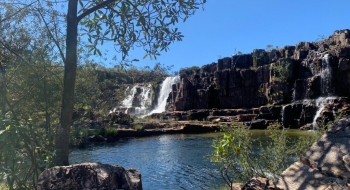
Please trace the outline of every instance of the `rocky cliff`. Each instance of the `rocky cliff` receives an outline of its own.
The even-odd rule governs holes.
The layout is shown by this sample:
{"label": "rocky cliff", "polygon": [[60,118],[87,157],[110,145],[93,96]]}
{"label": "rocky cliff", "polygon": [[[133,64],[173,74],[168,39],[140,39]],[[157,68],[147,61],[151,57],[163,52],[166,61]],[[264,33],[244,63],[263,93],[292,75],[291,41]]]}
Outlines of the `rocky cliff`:
{"label": "rocky cliff", "polygon": [[[285,123],[299,122],[298,126],[302,126],[308,123],[314,123],[313,121],[318,109],[321,105],[327,107],[325,101],[332,99],[328,104],[336,102],[341,104],[336,110],[347,109],[347,99],[350,95],[350,29],[335,31],[333,35],[321,41],[315,42],[301,42],[293,46],[285,46],[284,48],[268,50],[256,49],[251,54],[232,55],[234,56],[220,59],[215,63],[205,65],[200,68],[191,68],[180,70],[180,83],[173,86],[173,92],[169,94],[167,110],[184,111],[198,109],[205,109],[209,110],[216,109],[235,109],[240,108],[251,109],[263,106],[280,105],[279,109],[291,113],[289,114],[284,114],[288,117]],[[333,108],[328,111],[334,112]]]}

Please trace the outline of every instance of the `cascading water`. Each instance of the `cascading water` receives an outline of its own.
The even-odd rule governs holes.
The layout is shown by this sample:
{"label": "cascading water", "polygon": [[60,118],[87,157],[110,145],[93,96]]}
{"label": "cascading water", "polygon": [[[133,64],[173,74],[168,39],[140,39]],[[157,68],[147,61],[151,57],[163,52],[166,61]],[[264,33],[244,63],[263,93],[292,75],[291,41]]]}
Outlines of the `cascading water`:
{"label": "cascading water", "polygon": [[140,104],[142,106],[135,108],[135,115],[143,115],[147,113],[148,108],[152,103],[152,98],[151,100],[152,94],[152,86],[150,83],[147,87],[143,87],[142,90],[141,94],[139,96],[141,101]]}
{"label": "cascading water", "polygon": [[328,96],[332,95],[333,91],[332,82],[332,67],[330,66],[329,59],[329,54],[325,54],[322,58],[322,64],[321,81],[321,92],[323,96]]}
{"label": "cascading water", "polygon": [[[146,113],[149,106],[150,106],[152,99],[151,101],[152,93],[152,87],[150,83],[149,85],[145,86],[136,85],[134,86],[129,90],[129,87],[126,89],[125,94],[128,94],[124,100],[122,102],[121,108],[126,108],[125,113],[128,113],[129,109],[133,107],[135,108],[135,112],[131,114],[136,115],[141,115]],[[135,98],[138,98],[140,102],[141,103],[137,106],[132,105],[134,104]],[[137,94],[138,92],[139,90],[139,94]]]}
{"label": "cascading water", "polygon": [[285,109],[286,105],[283,105],[281,111],[281,123],[283,128],[284,128],[285,114]]}
{"label": "cascading water", "polygon": [[149,114],[156,113],[160,113],[164,111],[165,111],[166,104],[169,94],[172,90],[172,85],[178,83],[180,79],[180,77],[179,76],[176,76],[172,77],[167,77],[163,82],[161,85],[161,88],[160,93],[158,99],[158,103],[155,109],[151,111],[151,113]]}
{"label": "cascading water", "polygon": [[129,87],[128,86],[125,92],[125,96],[126,95],[128,96],[122,101],[122,105],[121,107],[127,108],[131,108],[132,106],[133,100],[135,95],[137,91],[136,87],[138,86],[134,86],[131,90],[130,88],[130,92],[127,91],[129,91]]}
{"label": "cascading water", "polygon": [[317,120],[320,116],[321,113],[324,109],[327,104],[333,104],[335,99],[338,97],[321,97],[317,99],[315,104],[318,108],[318,109],[315,116],[314,117],[312,125],[313,123],[313,129],[314,131],[317,126],[318,128]]}

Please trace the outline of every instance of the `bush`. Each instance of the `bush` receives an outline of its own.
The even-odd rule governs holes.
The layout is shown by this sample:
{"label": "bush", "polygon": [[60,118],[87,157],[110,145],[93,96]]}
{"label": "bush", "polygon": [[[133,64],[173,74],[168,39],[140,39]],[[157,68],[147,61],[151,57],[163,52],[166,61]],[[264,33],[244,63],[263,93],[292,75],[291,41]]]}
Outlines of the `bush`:
{"label": "bush", "polygon": [[134,126],[135,130],[140,132],[141,131],[143,130],[143,126],[139,124],[138,124]]}
{"label": "bush", "polygon": [[254,177],[263,177],[271,179],[276,179],[287,166],[296,160],[298,156],[302,154],[316,139],[318,139],[321,133],[311,133],[305,136],[298,137],[293,144],[286,134],[287,130],[280,130],[280,124],[276,123],[270,126],[268,130],[266,130],[267,141],[266,146],[260,143],[257,150],[253,146],[256,140],[252,138],[252,134],[247,127],[241,123],[235,122],[232,124],[235,128],[225,126],[221,128],[224,133],[223,136],[213,141],[214,150],[211,156],[211,161],[218,165],[221,176],[229,187],[232,187],[233,182],[237,181],[240,182],[246,181]]}
{"label": "bush", "polygon": [[10,190],[15,189],[35,189],[36,182],[39,175],[45,168],[51,167],[55,164],[53,147],[53,138],[50,137],[44,129],[26,122],[17,122],[7,119],[0,121],[0,161],[1,165],[0,170],[0,176],[2,180],[0,183],[6,183],[6,185]]}
{"label": "bush", "polygon": [[105,131],[104,137],[108,138],[109,137],[116,137],[118,132],[118,129],[115,127],[107,127],[106,126]]}

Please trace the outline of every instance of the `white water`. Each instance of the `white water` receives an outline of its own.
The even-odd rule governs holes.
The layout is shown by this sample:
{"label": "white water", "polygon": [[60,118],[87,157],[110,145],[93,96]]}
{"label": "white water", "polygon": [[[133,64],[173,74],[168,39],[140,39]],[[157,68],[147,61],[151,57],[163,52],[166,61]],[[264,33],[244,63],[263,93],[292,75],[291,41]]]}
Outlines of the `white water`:
{"label": "white water", "polygon": [[[152,87],[150,83],[149,85],[145,86],[141,86],[137,85],[133,86],[129,91],[129,87],[126,89],[125,94],[127,95],[125,99],[123,100],[121,105],[120,107],[124,108],[128,108],[124,111],[127,113],[129,109],[130,108],[135,107],[135,113],[132,114],[137,115],[145,114],[146,113],[149,106],[151,105],[152,101],[151,99],[152,95]],[[137,107],[133,106],[133,102],[136,95],[137,97],[137,88],[139,88],[141,89],[141,93],[138,95],[140,99],[141,106],[139,107]]]}
{"label": "white water", "polygon": [[284,127],[285,113],[285,107],[288,105],[283,105],[281,111],[281,122],[283,129]]}
{"label": "white water", "polygon": [[131,92],[127,92],[129,91],[129,87],[128,86],[125,92],[125,96],[126,94],[127,96],[122,102],[121,108],[122,107],[126,108],[130,108],[132,107],[132,103],[134,98],[134,94],[135,95],[137,91],[136,87],[138,86],[134,86],[130,91]]}
{"label": "white water", "polygon": [[321,97],[316,100],[316,105],[318,108],[318,109],[315,116],[314,117],[312,125],[313,123],[313,129],[314,131],[317,126],[318,128],[317,120],[320,116],[321,113],[324,109],[327,104],[333,104],[334,100],[338,97]]}
{"label": "white water", "polygon": [[146,114],[148,109],[151,106],[152,102],[152,98],[151,100],[152,94],[152,85],[150,84],[146,87],[141,87],[142,91],[140,95],[141,105],[141,107],[136,107],[135,110],[135,115],[142,115]]}
{"label": "white water", "polygon": [[157,103],[158,101],[158,103],[155,109],[150,112],[150,114],[155,113],[161,113],[165,111],[166,103],[168,102],[166,102],[170,92],[172,91],[172,85],[178,83],[180,79],[179,75],[174,77],[167,77],[163,82],[161,85],[161,89],[159,95]]}
{"label": "white water", "polygon": [[330,59],[329,54],[325,54],[322,58],[322,64],[321,81],[321,92],[323,96],[332,96],[334,93],[333,80],[332,75],[333,77],[333,70],[330,64]]}

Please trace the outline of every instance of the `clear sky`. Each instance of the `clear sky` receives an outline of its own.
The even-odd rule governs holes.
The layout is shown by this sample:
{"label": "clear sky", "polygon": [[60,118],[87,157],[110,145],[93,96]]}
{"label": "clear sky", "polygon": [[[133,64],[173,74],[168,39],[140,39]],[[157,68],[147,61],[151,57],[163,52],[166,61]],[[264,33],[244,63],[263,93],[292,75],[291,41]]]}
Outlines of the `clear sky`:
{"label": "clear sky", "polygon": [[[204,11],[198,10],[196,14],[190,18],[184,23],[178,23],[178,27],[184,36],[183,41],[171,44],[169,52],[161,52],[161,55],[156,60],[142,59],[145,54],[142,49],[136,49],[131,52],[129,59],[139,59],[139,62],[134,62],[134,66],[141,67],[148,65],[152,67],[155,63],[159,62],[165,65],[174,65],[174,70],[178,71],[181,68],[193,66],[199,66],[214,62],[221,58],[230,56],[236,52],[250,53],[254,49],[265,49],[268,44],[275,46],[283,47],[286,45],[294,45],[298,42],[303,41],[314,41],[323,35],[327,37],[332,34],[335,30],[346,29],[350,29],[350,0],[207,0]],[[108,58],[107,62],[112,62],[111,58],[115,55],[111,49],[108,53]],[[101,48],[108,49],[108,45]]]}

